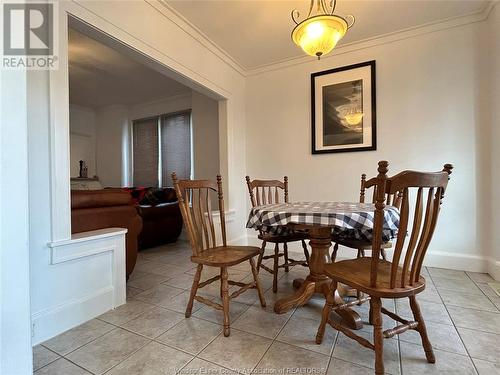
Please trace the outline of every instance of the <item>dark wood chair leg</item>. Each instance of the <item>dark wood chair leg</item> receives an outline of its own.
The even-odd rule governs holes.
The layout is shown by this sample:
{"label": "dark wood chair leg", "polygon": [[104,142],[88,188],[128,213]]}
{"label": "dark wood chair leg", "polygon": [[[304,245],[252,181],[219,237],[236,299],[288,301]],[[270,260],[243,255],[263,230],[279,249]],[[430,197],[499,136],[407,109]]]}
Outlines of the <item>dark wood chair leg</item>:
{"label": "dark wood chair leg", "polygon": [[274,259],[273,270],[273,287],[272,289],[275,294],[277,291],[277,281],[278,273],[279,267],[278,269],[279,253],[279,246],[277,242],[275,245],[274,252],[274,256],[273,261]]}
{"label": "dark wood chair leg", "polygon": [[223,333],[226,338],[230,335],[230,329],[229,306],[229,293],[228,274],[227,267],[221,267],[221,284],[222,288],[223,322]]}
{"label": "dark wood chair leg", "polygon": [[265,249],[267,242],[265,241],[262,242],[261,251],[258,258],[257,265],[257,271],[259,272],[263,257],[265,252]]}
{"label": "dark wood chair leg", "polygon": [[258,274],[253,257],[249,260],[251,267],[253,276],[256,287],[258,294],[261,306],[266,308],[266,303],[262,289],[258,278]]}
{"label": "dark wood chair leg", "polygon": [[333,249],[331,257],[331,261],[332,263],[335,262],[336,259],[339,246],[339,244],[337,243],[335,243]]}
{"label": "dark wood chair leg", "polygon": [[423,345],[427,360],[430,363],[435,363],[435,357],[433,351],[433,349],[427,334],[426,327],[423,317],[421,313],[420,308],[415,296],[409,296],[410,305],[415,321],[417,321],[418,325],[416,329],[419,333],[421,337],[422,345]]}
{"label": "dark wood chair leg", "polygon": [[188,304],[186,308],[185,315],[186,318],[190,318],[192,310],[194,301],[194,298],[196,295],[199,283],[201,277],[201,273],[203,268],[203,265],[199,264],[197,267],[196,273],[195,273],[192,285],[189,299]]}
{"label": "dark wood chair leg", "polygon": [[316,339],[316,344],[321,344],[323,339],[327,323],[329,319],[332,310],[335,303],[335,299],[334,295],[337,288],[337,281],[332,281],[329,292],[328,292],[323,310],[322,311],[322,316],[320,325],[317,332]]}
{"label": "dark wood chair leg", "polygon": [[374,329],[373,329],[375,352],[375,375],[383,375],[384,373],[383,343],[384,338],[383,335],[382,317],[381,308],[382,306],[380,298],[372,297],[370,301],[371,306],[373,315],[373,323]]}
{"label": "dark wood chair leg", "polygon": [[301,240],[302,246],[304,253],[305,258],[307,263],[309,264],[309,253],[306,242],[304,241],[306,240]]}
{"label": "dark wood chair leg", "polygon": [[285,265],[289,264],[288,263],[288,246],[286,242],[283,244],[284,252],[284,256],[285,268],[284,266],[285,272],[289,272],[289,267]]}

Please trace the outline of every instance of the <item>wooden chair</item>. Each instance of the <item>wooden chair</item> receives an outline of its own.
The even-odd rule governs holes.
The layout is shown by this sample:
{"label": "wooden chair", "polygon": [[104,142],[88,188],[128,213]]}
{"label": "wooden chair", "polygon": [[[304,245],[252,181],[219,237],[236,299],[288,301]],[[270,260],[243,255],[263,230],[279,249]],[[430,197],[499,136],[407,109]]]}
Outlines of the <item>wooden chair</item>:
{"label": "wooden chair", "polygon": [[[321,343],[327,323],[362,345],[375,351],[375,374],[384,374],[383,351],[383,339],[398,335],[410,329],[416,330],[420,335],[428,363],[434,363],[435,359],[431,344],[428,338],[424,321],[415,295],[425,290],[425,280],[420,274],[425,255],[435,229],[442,200],[453,166],[447,163],[441,172],[431,173],[404,171],[392,177],[387,178],[388,165],[387,161],[380,161],[378,169],[376,203],[372,251],[372,257],[364,257],[327,264],[324,269],[325,274],[332,279],[331,290],[327,297],[316,339],[316,343]],[[338,283],[342,283],[362,291],[368,295],[364,300],[370,300],[370,322],[374,327],[374,343],[357,335],[343,325],[333,321],[330,317],[331,311],[346,308],[360,302],[356,301],[335,305],[334,296]],[[398,191],[402,192],[400,223],[394,249],[392,263],[379,258],[384,217],[385,193],[393,194]],[[408,297],[414,320],[409,321],[382,307],[381,298],[394,299]],[[382,313],[401,323],[396,327],[382,331]]]}
{"label": "wooden chair", "polygon": [[[258,237],[262,242],[260,253],[257,264],[258,271],[262,268],[273,275],[273,292],[277,293],[277,278],[279,269],[284,268],[285,272],[289,272],[289,268],[296,265],[308,266],[309,254],[305,241],[308,237],[307,233],[293,232],[284,234],[276,235],[259,231]],[[283,193],[283,202],[288,204],[288,178],[286,175],[283,182],[276,180],[255,180],[251,181],[250,177],[246,176],[247,185],[250,196],[252,207],[268,204],[273,204],[280,203],[280,193]],[[305,257],[305,260],[296,260],[289,258],[288,251],[288,243],[297,241],[301,241]],[[274,243],[274,254],[270,255],[264,255],[267,243]],[[273,259],[273,268],[268,267],[261,262],[267,259]],[[280,256],[284,258],[284,261],[280,266],[279,261]],[[279,244],[283,244],[283,252],[280,253]]]}
{"label": "wooden chair", "polygon": [[[353,239],[343,239],[334,235],[332,239],[334,243],[333,251],[331,257],[333,263],[336,258],[339,246],[340,245],[357,250],[357,257],[365,257],[365,250],[370,250],[372,247],[372,242]],[[376,177],[366,180],[366,174],[361,174],[361,181],[360,196],[359,203],[365,203],[366,189],[373,188],[372,203],[376,203],[376,195],[377,179]],[[399,191],[392,194],[386,194],[386,204],[400,208],[401,200],[401,195]],[[383,260],[387,260],[386,249],[392,248],[392,243],[389,241],[381,243],[380,253]]]}
{"label": "wooden chair", "polygon": [[[198,265],[195,274],[185,315],[188,319],[191,315],[194,300],[205,304],[223,312],[223,332],[225,337],[230,336],[229,301],[251,288],[256,288],[262,307],[267,305],[259,282],[257,269],[253,258],[261,253],[259,248],[250,246],[228,246],[226,240],[226,234],[222,182],[221,177],[217,175],[217,182],[206,180],[178,180],[174,171],[172,178],[181,211],[192,249],[192,255],[191,260]],[[247,284],[234,281],[228,279],[228,267],[239,264],[245,261],[249,261],[253,276],[253,282]],[[222,305],[198,295],[197,290],[221,279],[221,291]],[[221,230],[222,246],[217,246],[216,235],[211,206],[215,193],[217,194]],[[200,283],[201,274],[204,266],[220,268],[220,274]],[[241,287],[229,295],[229,285],[235,285]]]}

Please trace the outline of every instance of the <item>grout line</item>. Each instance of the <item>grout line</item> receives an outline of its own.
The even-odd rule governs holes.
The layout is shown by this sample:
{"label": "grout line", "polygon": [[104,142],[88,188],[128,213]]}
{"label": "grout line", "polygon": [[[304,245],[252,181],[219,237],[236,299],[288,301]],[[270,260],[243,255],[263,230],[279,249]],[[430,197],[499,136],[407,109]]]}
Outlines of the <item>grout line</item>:
{"label": "grout line", "polygon": [[47,366],[53,363],[61,358],[63,358],[64,357],[57,353],[45,346],[41,344],[39,344],[39,345],[53,353],[57,355],[57,358],[49,362],[33,371],[33,373],[34,373]]}
{"label": "grout line", "polygon": [[[449,312],[448,308],[444,302],[442,298],[440,293],[439,288],[435,287],[438,294],[449,317],[453,324],[453,326],[459,337],[462,344],[473,367],[477,374],[479,373],[466,345],[465,344],[455,323]],[[432,281],[432,276],[429,271],[429,276]]]}

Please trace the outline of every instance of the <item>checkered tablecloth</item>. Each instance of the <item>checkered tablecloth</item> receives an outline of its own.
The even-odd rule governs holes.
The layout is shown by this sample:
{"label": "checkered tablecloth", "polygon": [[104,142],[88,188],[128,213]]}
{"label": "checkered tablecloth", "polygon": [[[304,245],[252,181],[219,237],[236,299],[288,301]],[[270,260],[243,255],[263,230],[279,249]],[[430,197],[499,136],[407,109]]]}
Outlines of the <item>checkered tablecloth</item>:
{"label": "checkered tablecloth", "polygon": [[[290,232],[286,225],[290,223],[313,225],[333,225],[332,233],[341,238],[345,238],[370,241],[373,236],[375,205],[371,203],[331,202],[298,202],[296,203],[284,203],[256,206],[251,210],[247,224],[247,228],[251,228],[275,235]],[[386,206],[384,212],[384,218],[383,241],[388,241],[396,236],[399,225],[399,212],[397,208],[392,206]]]}

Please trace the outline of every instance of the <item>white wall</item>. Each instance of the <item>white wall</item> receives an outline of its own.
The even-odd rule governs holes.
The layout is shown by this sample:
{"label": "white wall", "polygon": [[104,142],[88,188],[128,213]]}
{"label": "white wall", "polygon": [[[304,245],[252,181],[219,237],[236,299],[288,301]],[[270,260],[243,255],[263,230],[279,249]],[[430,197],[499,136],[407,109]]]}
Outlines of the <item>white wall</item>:
{"label": "white wall", "polygon": [[488,44],[482,55],[489,63],[488,68],[485,72],[488,78],[488,88],[487,93],[489,105],[488,110],[489,118],[487,122],[491,127],[491,133],[489,138],[491,154],[490,153],[491,162],[489,171],[485,175],[492,177],[486,181],[490,181],[489,200],[491,223],[491,247],[489,272],[498,280],[500,280],[500,230],[500,218],[497,213],[500,212],[500,198],[498,193],[500,184],[500,175],[497,168],[500,164],[500,95],[500,7],[497,2],[488,19],[486,33],[485,37],[488,37]]}
{"label": "white wall", "polygon": [[[390,174],[405,169],[440,170],[444,163],[453,163],[455,167],[443,206],[442,215],[430,249],[429,261],[434,265],[465,269],[484,270],[486,262],[477,241],[481,234],[474,225],[481,214],[476,206],[476,194],[481,193],[482,181],[476,177],[476,110],[478,99],[476,82],[478,42],[482,35],[477,23],[435,32],[343,53],[318,61],[313,59],[308,63],[289,66],[248,77],[247,84],[247,172],[254,178],[281,177],[286,174],[290,177],[290,195],[292,200],[357,200],[359,196],[359,175],[363,172],[375,176],[378,160],[390,161]],[[369,60],[376,60],[377,90],[377,151],[316,155],[311,155],[310,102],[310,73]]]}
{"label": "white wall", "polygon": [[129,111],[128,107],[121,105],[114,105],[99,109],[96,113],[96,147],[97,175],[103,187],[117,187],[129,185],[129,134],[130,130],[129,119]]}
{"label": "white wall", "polygon": [[195,178],[214,178],[220,169],[219,160],[219,134],[218,101],[193,90],[192,94],[174,96],[132,106],[113,105],[101,108],[96,111],[92,109],[72,104],[70,108],[70,146],[71,160],[70,165],[72,178],[78,176],[79,170],[78,160],[88,160],[89,177],[98,176],[102,186],[107,187],[129,186],[133,185],[132,177],[133,173],[131,160],[131,131],[130,124],[135,120],[185,110],[192,109],[193,145],[193,166]]}
{"label": "white wall", "polygon": [[32,373],[30,306],[29,243],[28,208],[28,165],[27,88],[26,72],[0,70],[0,122],[1,126],[0,131],[0,374],[20,375]]}
{"label": "white wall", "polygon": [[219,118],[217,101],[199,93],[193,91],[192,100],[192,116],[193,138],[193,158],[194,178],[199,179],[214,179],[220,170],[219,157],[219,135],[218,128]]}
{"label": "white wall", "polygon": [[70,127],[70,173],[71,177],[79,177],[79,160],[83,160],[87,163],[89,177],[93,177],[96,173],[96,115],[94,109],[72,104],[69,109]]}

